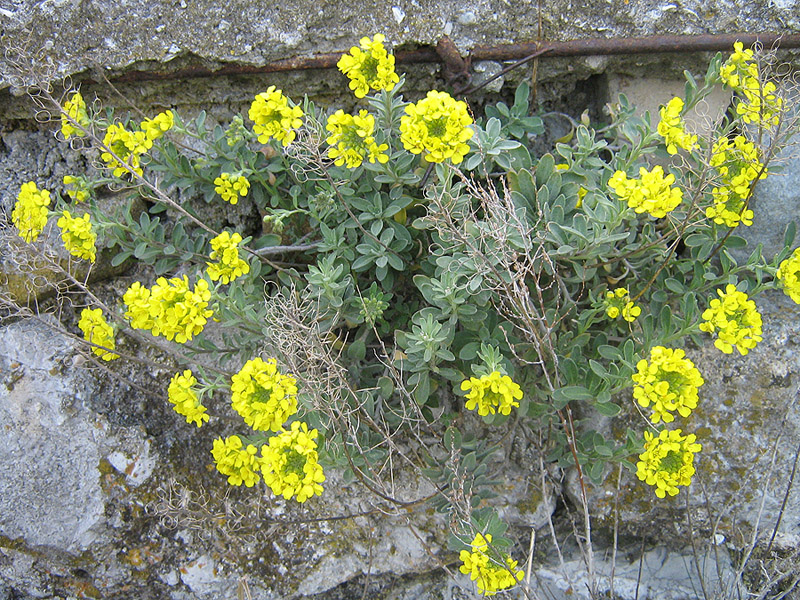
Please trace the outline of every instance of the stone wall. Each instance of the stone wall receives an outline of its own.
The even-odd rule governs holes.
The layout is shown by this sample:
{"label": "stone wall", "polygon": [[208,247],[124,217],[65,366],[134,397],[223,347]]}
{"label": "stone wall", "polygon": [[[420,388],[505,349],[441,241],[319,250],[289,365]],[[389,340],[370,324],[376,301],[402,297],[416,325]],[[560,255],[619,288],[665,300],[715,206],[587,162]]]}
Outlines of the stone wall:
{"label": "stone wall", "polygon": [[[172,368],[158,365],[159,355],[143,356],[151,364],[127,367],[120,379],[81,363],[72,340],[55,335],[48,320],[25,318],[0,327],[0,599],[89,597],[215,600],[219,598],[350,598],[421,599],[470,597],[472,587],[446,549],[444,517],[425,510],[376,513],[360,489],[330,474],[325,505],[293,512],[287,503],[250,490],[229,490],[209,468],[207,444],[220,427],[210,423],[203,436],[176,424],[162,391]],[[607,0],[586,6],[567,0],[542,3],[484,0],[471,4],[422,0],[370,1],[356,5],[330,1],[279,4],[239,0],[225,4],[179,0],[118,2],[10,0],[0,5],[0,39],[6,54],[0,65],[0,209],[10,211],[20,184],[31,179],[56,187],[65,173],[92,167],[55,140],[52,126],[38,122],[24,86],[68,77],[116,106],[173,107],[190,115],[205,107],[223,121],[269,84],[312,96],[324,105],[342,100],[342,77],[334,70],[136,80],[116,84],[124,99],[102,81],[137,72],[169,74],[234,65],[258,67],[285,58],[343,51],[364,35],[382,31],[396,48],[432,45],[448,34],[464,56],[475,46],[536,40],[560,40],[669,34],[800,32],[800,13],[793,2]],[[779,516],[775,546],[788,553],[800,546],[800,494],[784,494],[800,434],[800,309],[777,292],[764,298],[765,342],[747,357],[721,356],[710,348],[697,348],[691,356],[707,376],[707,395],[716,405],[699,416],[714,435],[706,447],[715,469],[698,479],[704,498],[692,499],[698,539],[712,531],[702,509],[707,502],[749,531],[756,527],[769,537]],[[611,562],[598,558],[611,547],[614,511],[627,523],[617,566],[617,598],[699,598],[698,572],[686,566],[693,551],[686,538],[666,532],[680,511],[664,512],[636,489],[619,491],[612,483],[594,490],[591,502],[598,532],[597,572],[608,582]],[[601,118],[603,104],[621,90],[653,110],[674,92],[685,67],[700,72],[708,53],[543,59],[536,72],[541,103],[578,116],[585,108]],[[565,546],[563,564],[547,545],[549,517],[569,531],[566,507],[577,494],[574,479],[566,472],[561,488],[532,491],[525,486],[531,464],[538,460],[521,444],[510,450],[513,464],[506,473],[507,519],[523,550],[538,534],[534,593],[553,598],[584,597],[584,569],[579,550]],[[797,148],[784,155],[785,174],[759,185],[750,240],[773,253],[788,219],[800,220]],[[721,597],[735,597],[728,542],[723,536],[701,551],[703,583]],[[438,64],[408,66],[413,90],[445,85]],[[426,483],[411,479],[396,483],[410,501],[428,494]],[[124,274],[102,284],[101,293],[120,295],[131,280]],[[664,528],[663,545],[642,547],[655,525]],[[497,62],[474,65],[477,74],[497,71]],[[507,77],[503,95],[530,69]],[[359,514],[352,519],[323,520],[329,514]]]}

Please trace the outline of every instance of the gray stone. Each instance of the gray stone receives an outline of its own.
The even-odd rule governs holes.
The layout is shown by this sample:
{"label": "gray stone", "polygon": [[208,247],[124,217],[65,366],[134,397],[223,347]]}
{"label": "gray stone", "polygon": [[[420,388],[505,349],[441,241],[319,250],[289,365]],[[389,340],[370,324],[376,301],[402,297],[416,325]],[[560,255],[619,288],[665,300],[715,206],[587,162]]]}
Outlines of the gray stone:
{"label": "gray stone", "polygon": [[[612,583],[612,562],[597,552],[594,563],[595,587],[598,594],[623,600],[699,600],[710,597],[736,597],[735,576],[728,553],[724,548],[708,549],[695,555],[691,548],[675,551],[660,547],[630,558],[619,557],[613,569]],[[534,588],[536,594],[557,600],[581,599],[591,600],[591,580],[588,576],[586,564],[584,560],[570,560],[559,566],[537,570],[538,589]]]}
{"label": "gray stone", "polygon": [[82,551],[97,539],[97,530],[103,528],[103,503],[97,466],[101,457],[98,445],[106,436],[101,422],[89,423],[76,414],[74,405],[81,400],[80,380],[64,380],[58,373],[63,363],[74,350],[72,344],[40,324],[24,322],[6,327],[3,332],[3,348],[0,358],[4,374],[15,371],[13,385],[0,389],[0,421],[4,423],[0,446],[0,532],[11,539],[21,538],[32,546],[53,546],[71,552]]}

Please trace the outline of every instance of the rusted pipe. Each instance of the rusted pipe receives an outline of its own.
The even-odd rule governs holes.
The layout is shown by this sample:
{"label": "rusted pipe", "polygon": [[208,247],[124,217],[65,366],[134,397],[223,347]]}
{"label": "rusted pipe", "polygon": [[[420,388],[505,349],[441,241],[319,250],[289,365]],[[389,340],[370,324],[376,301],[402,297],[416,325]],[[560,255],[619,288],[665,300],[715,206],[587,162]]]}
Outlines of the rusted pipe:
{"label": "rusted pipe", "polygon": [[[544,41],[474,47],[467,58],[472,61],[488,60],[499,61],[519,60],[535,55],[543,58],[600,55],[623,55],[729,50],[737,40],[748,46],[758,42],[767,47],[800,48],[800,34],[785,35],[774,33],[742,34],[716,34],[683,36],[671,35],[630,38],[594,38],[566,41]],[[342,52],[296,57],[275,61],[261,66],[227,65],[215,70],[199,67],[187,68],[169,72],[149,71],[137,71],[124,74],[113,80],[117,82],[180,79],[226,75],[248,75],[301,70],[334,68],[341,57]],[[433,48],[423,48],[412,50],[399,50],[395,52],[396,62],[405,64],[443,62],[440,42],[440,50]]]}

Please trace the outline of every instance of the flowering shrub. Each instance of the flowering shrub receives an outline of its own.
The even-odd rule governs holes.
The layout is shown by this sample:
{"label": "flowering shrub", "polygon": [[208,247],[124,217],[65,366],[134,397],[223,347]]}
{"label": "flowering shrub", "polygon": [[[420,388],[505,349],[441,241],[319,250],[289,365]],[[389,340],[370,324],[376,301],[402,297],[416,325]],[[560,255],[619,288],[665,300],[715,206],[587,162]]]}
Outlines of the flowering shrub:
{"label": "flowering shrub", "polygon": [[651,349],[650,360],[640,360],[637,365],[638,372],[631,376],[635,386],[632,394],[639,404],[646,408],[653,404],[652,422],[656,424],[663,420],[666,424],[674,420],[673,412],[677,411],[683,417],[687,417],[698,404],[698,389],[704,382],[699,372],[681,349],[670,349],[660,346],[656,346]]}
{"label": "flowering shrub", "polygon": [[621,316],[626,322],[634,322],[641,313],[641,308],[637,306],[630,299],[629,291],[625,288],[617,288],[607,292],[605,300],[606,312],[609,318],[615,319]]}
{"label": "flowering shrub", "polygon": [[63,112],[61,116],[61,133],[66,141],[72,136],[83,137],[85,134],[84,130],[78,127],[86,128],[90,123],[85,102],[80,92],[75,92],[63,105]]}
{"label": "flowering shrub", "polygon": [[642,166],[639,170],[640,179],[629,179],[624,171],[616,171],[607,183],[621,200],[626,201],[637,213],[648,212],[652,217],[660,218],[676,208],[682,201],[682,189],[671,186],[675,181],[675,177],[672,173],[665,176],[661,166],[655,166],[650,172]]}
{"label": "flowering shrub", "polygon": [[413,154],[422,154],[428,162],[439,163],[449,159],[455,164],[460,163],[469,149],[467,142],[473,137],[473,131],[469,127],[473,122],[467,111],[466,103],[454,100],[447,92],[430,91],[425,98],[414,104],[407,105],[405,109],[406,114],[401,119],[400,129],[403,146]]}
{"label": "flowering shrub", "polygon": [[32,242],[36,240],[43,230],[47,222],[48,214],[48,207],[51,201],[49,190],[39,190],[33,181],[22,184],[15,207],[12,212],[12,221],[20,236],[27,242]]}
{"label": "flowering shrub", "polygon": [[150,330],[154,336],[160,335],[169,340],[174,340],[178,343],[185,343],[201,332],[214,310],[206,309],[211,296],[208,281],[199,278],[193,289],[189,287],[188,276],[167,279],[160,277],[150,290],[136,281],[122,297],[127,309],[124,315],[129,320],[131,328]]}
{"label": "flowering shrub", "polygon": [[389,157],[385,152],[388,148],[388,144],[377,144],[373,136],[375,128],[374,117],[362,109],[357,116],[347,115],[340,109],[328,118],[326,129],[331,133],[325,141],[331,146],[328,151],[330,158],[335,159],[334,164],[338,166],[346,165],[349,169],[360,166],[366,157],[370,163],[388,163]]}
{"label": "flowering shrub", "polygon": [[97,235],[92,228],[89,213],[84,213],[83,217],[72,217],[69,211],[65,210],[57,222],[58,227],[61,228],[61,236],[67,250],[74,256],[87,260],[94,263],[96,256],[96,248],[95,243]]}
{"label": "flowering shrub", "polygon": [[337,64],[339,70],[350,79],[349,87],[357,98],[364,98],[372,90],[385,90],[390,91],[399,82],[399,78],[395,71],[395,59],[393,55],[388,53],[383,44],[385,37],[381,34],[375,34],[373,38],[365,37],[361,39],[359,47],[352,47],[349,54],[343,55]]}
{"label": "flowering shrub", "polygon": [[[78,324],[92,360],[134,357],[140,343],[173,350],[179,370],[165,386],[167,401],[187,423],[232,430],[208,445],[218,472],[233,486],[264,484],[282,501],[315,503],[332,471],[374,492],[378,511],[429,505],[447,513],[462,569],[486,596],[514,586],[524,574],[504,550],[512,543],[491,499],[505,474],[499,456],[505,428],[535,445],[544,469],[573,469],[585,501],[587,485],[602,483],[612,469],[655,488],[656,498],[674,497],[704,466],[697,435],[672,427],[703,403],[703,376],[687,356],[704,331],[714,334],[722,352],[746,354],[762,339],[762,322],[755,303],[760,292],[777,287],[800,303],[800,249],[793,250],[795,226],[785,230],[785,248],[766,260],[759,251],[738,262],[727,248],[746,244],[735,228],[754,222],[749,200],[796,121],[756,55],[738,44],[731,58],[714,57],[703,81],[688,76],[685,97],[666,99],[657,126],[637,116],[624,97],[609,106],[609,122],[601,128],[576,122],[571,140],[534,157],[532,141],[545,127],[529,105],[530,87],[522,83],[511,106],[499,102],[474,118],[465,100],[434,90],[411,103],[382,34],[364,39],[337,63],[360,105],[354,113],[291,99],[273,86],[256,95],[245,115],[209,129],[204,111],[189,121],[173,109],[138,122],[117,119],[75,93],[58,111],[63,137],[82,136],[88,153],[107,167],[97,179],[71,174],[54,193],[24,183],[11,217],[14,234],[34,243],[55,214],[66,249],[83,260],[100,260],[106,247],[114,267],[136,258],[138,273],[120,300],[104,305],[74,269],[76,261],[49,260],[69,287],[85,292],[87,305]],[[722,82],[738,94],[734,109],[704,135],[690,130],[685,117]],[[434,494],[411,502],[395,497],[396,465],[412,469]],[[95,192],[103,185],[122,190],[132,200],[119,219],[106,215]],[[228,217],[234,204],[238,215],[261,215],[261,224]],[[147,200],[138,215],[132,209],[136,195]],[[597,426],[599,418],[617,419],[613,427]],[[32,248],[51,258],[43,243]]]}
{"label": "flowering shrub", "polygon": [[261,468],[261,457],[256,457],[257,449],[252,443],[245,446],[239,436],[233,435],[225,439],[218,438],[214,440],[213,447],[211,452],[215,462],[217,470],[222,474],[228,476],[228,483],[235,486],[239,486],[243,484],[247,487],[252,487],[261,480],[258,472]]}
{"label": "flowering shrub", "polygon": [[240,233],[235,233],[231,236],[229,232],[225,231],[211,240],[212,251],[209,257],[215,262],[207,262],[207,271],[209,278],[213,281],[220,281],[224,284],[228,284],[237,278],[248,273],[250,268],[246,260],[240,257],[238,245],[243,241]]}
{"label": "flowering shrub", "polygon": [[255,430],[264,430],[279,431],[288,418],[297,411],[297,386],[294,377],[281,374],[277,368],[275,360],[264,361],[259,357],[247,362],[238,373],[233,376],[231,388],[232,394],[232,407],[240,414],[247,424]]}
{"label": "flowering shrub", "polygon": [[700,330],[712,333],[717,332],[715,346],[725,353],[731,354],[735,346],[741,355],[745,355],[762,340],[761,333],[762,319],[753,301],[743,292],[738,291],[734,285],[728,284],[724,291],[718,288],[717,293],[720,297],[711,300],[709,308],[703,312],[702,317],[705,322],[699,325]]}
{"label": "flowering shrub", "polygon": [[478,409],[478,414],[484,416],[498,412],[504,415],[509,415],[512,407],[519,407],[518,400],[522,398],[523,394],[519,386],[506,375],[501,375],[497,370],[487,375],[477,378],[473,377],[461,383],[461,391],[468,391],[466,406],[468,410]]}
{"label": "flowering shrub", "polygon": [[695,471],[693,464],[694,460],[694,455],[702,449],[700,444],[695,443],[696,438],[695,434],[682,435],[682,429],[662,430],[657,437],[649,432],[645,432],[645,451],[640,456],[637,465],[637,477],[649,485],[656,487],[655,494],[660,498],[664,498],[667,494],[673,496],[678,494],[678,486],[689,486]]}
{"label": "flowering shrub", "polygon": [[206,413],[206,408],[202,405],[195,388],[198,383],[191,371],[187,369],[180,373],[175,374],[170,383],[168,389],[168,401],[173,405],[174,411],[185,417],[187,423],[195,423],[197,427],[201,427],[203,423],[208,422],[209,417]]}
{"label": "flowering shrub", "polygon": [[281,495],[287,500],[293,497],[301,503],[316,495],[324,493],[321,485],[325,480],[323,470],[317,461],[317,445],[315,441],[319,432],[315,429],[309,431],[306,423],[294,421],[289,431],[283,430],[276,435],[269,438],[269,444],[262,447],[262,471],[265,483],[275,495]]}
{"label": "flowering shrub", "polygon": [[105,361],[110,361],[119,358],[119,355],[111,352],[115,347],[114,330],[106,321],[100,308],[94,309],[84,308],[81,312],[80,319],[78,323],[78,327],[83,333],[85,340],[96,346],[103,346],[101,347],[92,347],[92,352]]}
{"label": "flowering shrub", "polygon": [[463,563],[459,570],[465,574],[469,574],[472,580],[476,582],[479,593],[488,596],[494,595],[499,591],[513,587],[524,575],[524,571],[517,569],[517,561],[512,560],[508,554],[503,557],[504,564],[499,564],[492,561],[488,552],[489,545],[492,541],[492,535],[488,533],[485,537],[481,534],[477,533],[471,544],[472,551],[462,550],[460,554],[460,559]]}
{"label": "flowering shrub", "polygon": [[676,96],[660,109],[661,119],[657,128],[658,133],[664,138],[666,146],[667,152],[672,155],[677,154],[679,148],[688,151],[695,149],[697,142],[697,135],[686,133],[686,125],[682,117],[682,113],[684,108],[684,102],[682,98]]}
{"label": "flowering shrub", "polygon": [[290,106],[289,99],[273,86],[270,86],[266,92],[258,94],[252,103],[248,113],[249,118],[254,122],[253,132],[258,136],[258,142],[267,143],[271,138],[281,142],[283,146],[288,146],[296,137],[295,130],[301,126],[303,113],[301,108],[297,106]]}

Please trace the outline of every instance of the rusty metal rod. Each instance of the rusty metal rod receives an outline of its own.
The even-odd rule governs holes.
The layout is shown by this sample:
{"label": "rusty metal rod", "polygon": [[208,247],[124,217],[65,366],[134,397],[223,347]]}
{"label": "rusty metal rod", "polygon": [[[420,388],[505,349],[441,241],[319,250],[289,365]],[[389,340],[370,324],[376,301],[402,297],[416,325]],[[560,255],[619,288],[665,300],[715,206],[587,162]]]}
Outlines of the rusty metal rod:
{"label": "rusty metal rod", "polygon": [[[472,61],[485,60],[503,61],[523,59],[535,54],[543,58],[600,55],[624,55],[727,50],[733,47],[734,42],[741,41],[746,47],[758,42],[766,47],[800,48],[800,34],[757,33],[741,33],[737,34],[715,34],[682,36],[670,35],[629,38],[594,38],[566,41],[545,41],[489,46],[479,46],[472,49],[469,56]],[[227,75],[249,75],[301,70],[334,68],[341,57],[341,52],[289,58],[276,61],[260,66],[252,66],[229,64],[217,69],[194,67],[169,72],[151,71],[134,71],[115,78],[114,82],[178,79]],[[413,50],[400,50],[395,53],[396,63],[433,63],[442,61],[442,55],[434,48],[422,48]]]}

